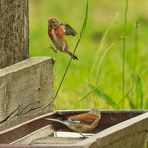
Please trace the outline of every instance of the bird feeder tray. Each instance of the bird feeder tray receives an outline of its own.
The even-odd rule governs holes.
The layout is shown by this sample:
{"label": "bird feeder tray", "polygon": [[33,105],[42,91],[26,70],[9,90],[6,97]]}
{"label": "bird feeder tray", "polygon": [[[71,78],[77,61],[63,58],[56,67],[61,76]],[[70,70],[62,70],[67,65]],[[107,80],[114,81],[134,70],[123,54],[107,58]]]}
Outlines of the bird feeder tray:
{"label": "bird feeder tray", "polygon": [[[57,111],[50,113],[48,113],[22,123],[6,129],[0,132],[0,147],[17,148],[31,148],[38,147],[42,148],[49,147],[47,148],[54,147],[67,147],[71,148],[72,147],[76,148],[80,147],[82,148],[86,147],[91,148],[117,148],[121,147],[128,148],[140,148],[147,145],[148,118],[148,114],[147,110],[102,110],[101,113],[102,117],[98,125],[91,133],[92,134],[89,138],[85,138],[81,136],[79,137],[71,137],[72,134],[75,134],[65,126],[57,122],[53,121],[49,121],[45,118],[61,119],[71,115],[83,113],[89,110],[70,110],[68,111]],[[54,137],[52,134],[59,131],[62,133],[67,132],[65,137]]]}

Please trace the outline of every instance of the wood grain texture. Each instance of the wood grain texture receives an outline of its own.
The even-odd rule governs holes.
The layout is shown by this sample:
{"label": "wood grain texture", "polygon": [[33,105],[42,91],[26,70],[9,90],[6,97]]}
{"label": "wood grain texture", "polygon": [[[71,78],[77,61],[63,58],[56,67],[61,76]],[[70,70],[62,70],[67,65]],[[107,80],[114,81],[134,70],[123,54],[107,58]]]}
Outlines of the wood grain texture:
{"label": "wood grain texture", "polygon": [[20,121],[24,122],[24,121],[49,111],[51,106],[49,107],[43,108],[46,106],[51,102],[53,102],[53,61],[51,58],[45,57],[34,57],[12,65],[3,69],[0,69],[0,126],[2,131],[2,125],[10,125],[11,121],[15,122],[14,121],[18,122]]}
{"label": "wood grain texture", "polygon": [[29,21],[28,10],[28,0],[0,0],[0,58],[0,68],[3,68],[10,65],[20,61],[28,58],[29,56],[29,24],[28,19]]}

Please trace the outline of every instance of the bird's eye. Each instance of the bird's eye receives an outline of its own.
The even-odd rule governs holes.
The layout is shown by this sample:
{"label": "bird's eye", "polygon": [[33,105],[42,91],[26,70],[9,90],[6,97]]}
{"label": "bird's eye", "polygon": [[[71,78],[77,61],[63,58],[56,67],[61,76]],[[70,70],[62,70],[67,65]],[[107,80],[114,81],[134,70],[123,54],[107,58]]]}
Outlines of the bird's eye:
{"label": "bird's eye", "polygon": [[53,19],[52,23],[54,24],[55,23]]}

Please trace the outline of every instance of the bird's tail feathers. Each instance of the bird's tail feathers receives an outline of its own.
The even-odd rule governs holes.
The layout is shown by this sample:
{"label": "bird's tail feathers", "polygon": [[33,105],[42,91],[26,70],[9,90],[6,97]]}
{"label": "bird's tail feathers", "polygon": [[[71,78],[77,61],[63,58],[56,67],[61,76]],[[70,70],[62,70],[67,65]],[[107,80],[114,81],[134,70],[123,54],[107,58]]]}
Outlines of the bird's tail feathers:
{"label": "bird's tail feathers", "polygon": [[74,60],[78,60],[78,57],[68,50],[65,52],[70,55]]}

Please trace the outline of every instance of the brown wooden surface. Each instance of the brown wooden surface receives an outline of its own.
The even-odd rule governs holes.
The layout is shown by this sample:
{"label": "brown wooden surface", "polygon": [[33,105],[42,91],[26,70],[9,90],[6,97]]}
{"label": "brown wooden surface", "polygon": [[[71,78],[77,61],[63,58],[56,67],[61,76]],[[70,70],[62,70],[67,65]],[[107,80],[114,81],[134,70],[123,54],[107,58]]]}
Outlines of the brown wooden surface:
{"label": "brown wooden surface", "polygon": [[0,68],[2,68],[20,61],[28,58],[29,56],[29,26],[28,19],[29,21],[28,10],[28,0],[0,0]]}
{"label": "brown wooden surface", "polygon": [[0,131],[1,131],[7,127],[14,125],[18,125],[20,121],[21,122],[27,121],[41,114],[47,113],[47,112],[51,110],[51,105],[49,108],[48,104],[53,101],[53,61],[51,58],[45,57],[34,57],[12,65],[0,70]]}

